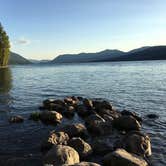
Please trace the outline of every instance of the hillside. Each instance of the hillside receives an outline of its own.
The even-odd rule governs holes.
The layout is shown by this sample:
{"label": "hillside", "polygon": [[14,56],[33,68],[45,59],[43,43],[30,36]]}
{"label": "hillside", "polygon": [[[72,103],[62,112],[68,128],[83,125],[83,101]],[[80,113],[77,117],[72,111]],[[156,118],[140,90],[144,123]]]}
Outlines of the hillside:
{"label": "hillside", "polygon": [[71,54],[67,54],[61,55],[49,62],[54,63],[72,63],[89,62],[93,62],[112,61],[128,61],[147,60],[166,60],[166,46],[155,46],[151,47],[143,47],[131,50],[132,51],[127,52],[123,52],[119,50],[105,50],[100,52],[94,53],[89,53]]}
{"label": "hillside", "polygon": [[53,63],[68,63],[83,62],[87,62],[102,61],[106,59],[122,56],[122,55],[126,53],[123,52],[118,50],[105,50],[100,52],[94,53],[88,53],[72,54],[67,54],[61,55],[55,58],[52,62]]}
{"label": "hillside", "polygon": [[30,64],[31,62],[25,58],[18,54],[11,52],[10,54],[9,63],[10,65],[23,64]]}

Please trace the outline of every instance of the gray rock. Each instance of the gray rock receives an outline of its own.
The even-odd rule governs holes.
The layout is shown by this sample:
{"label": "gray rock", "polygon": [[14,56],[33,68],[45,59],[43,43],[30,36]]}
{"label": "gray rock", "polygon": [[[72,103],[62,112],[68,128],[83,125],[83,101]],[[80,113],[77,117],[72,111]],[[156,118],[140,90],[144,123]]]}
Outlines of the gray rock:
{"label": "gray rock", "polygon": [[85,159],[89,157],[92,153],[93,151],[92,152],[92,147],[86,142],[82,139],[80,138],[74,137],[76,138],[73,138],[68,141],[68,145],[72,147],[78,152],[81,159]]}
{"label": "gray rock", "polygon": [[78,152],[73,149],[73,148],[69,146],[59,145],[54,145],[50,151],[48,151],[48,153],[44,156],[44,160],[43,161],[46,166],[46,164],[50,165],[52,164],[54,166],[62,166],[64,164],[72,165],[80,162],[79,157],[79,156]]}
{"label": "gray rock", "polygon": [[105,155],[103,160],[104,162],[104,166],[148,166],[147,162],[143,159],[140,157],[129,153],[123,149],[117,149],[117,150],[113,152],[108,154],[106,156]]}

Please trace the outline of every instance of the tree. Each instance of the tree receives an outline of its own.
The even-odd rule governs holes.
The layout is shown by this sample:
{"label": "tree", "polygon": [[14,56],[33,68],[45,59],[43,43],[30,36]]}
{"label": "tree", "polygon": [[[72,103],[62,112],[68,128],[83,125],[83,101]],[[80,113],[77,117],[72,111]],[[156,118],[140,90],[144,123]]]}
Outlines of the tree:
{"label": "tree", "polygon": [[0,67],[7,66],[8,64],[9,57],[10,53],[10,45],[9,38],[7,34],[4,30],[0,22]]}

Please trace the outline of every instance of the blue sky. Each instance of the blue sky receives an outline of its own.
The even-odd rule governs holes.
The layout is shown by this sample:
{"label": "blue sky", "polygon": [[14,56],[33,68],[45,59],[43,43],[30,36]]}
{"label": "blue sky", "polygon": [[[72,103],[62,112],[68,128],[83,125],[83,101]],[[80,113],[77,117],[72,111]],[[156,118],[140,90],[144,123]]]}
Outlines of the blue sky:
{"label": "blue sky", "polygon": [[120,49],[125,51],[142,46],[153,45],[166,45],[166,0],[86,0],[0,0],[0,21],[9,35],[12,46],[11,50],[22,55],[27,58],[34,59],[51,59],[60,54],[69,53],[91,52],[95,52],[106,49]]}

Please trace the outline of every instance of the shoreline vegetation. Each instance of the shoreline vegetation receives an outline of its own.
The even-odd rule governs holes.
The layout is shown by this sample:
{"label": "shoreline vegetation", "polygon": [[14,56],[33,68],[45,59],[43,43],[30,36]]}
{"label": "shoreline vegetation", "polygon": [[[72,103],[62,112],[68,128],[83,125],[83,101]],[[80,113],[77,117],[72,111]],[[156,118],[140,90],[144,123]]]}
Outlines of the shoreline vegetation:
{"label": "shoreline vegetation", "polygon": [[[55,130],[51,131],[43,140],[41,145],[37,145],[42,154],[40,162],[46,165],[61,166],[118,166],[122,165],[129,166],[150,166],[151,162],[150,158],[152,154],[151,149],[151,141],[149,136],[141,131],[142,125],[142,118],[137,113],[126,110],[120,111],[116,110],[109,101],[105,100],[93,99],[71,96],[73,97],[67,97],[63,99],[50,99],[44,100],[42,106],[39,107],[39,111],[31,113],[28,120],[32,120],[35,123],[39,121],[48,126],[50,125],[55,127]],[[9,122],[11,123],[23,123],[25,119],[19,115],[10,117]],[[149,118],[158,118],[157,116],[152,114],[146,116]],[[70,120],[70,124],[64,124],[65,118]],[[76,123],[73,119],[78,116],[81,120],[80,122],[78,119]],[[15,164],[18,164],[23,161],[18,159]],[[24,163],[26,163],[29,159],[25,159]]]}

